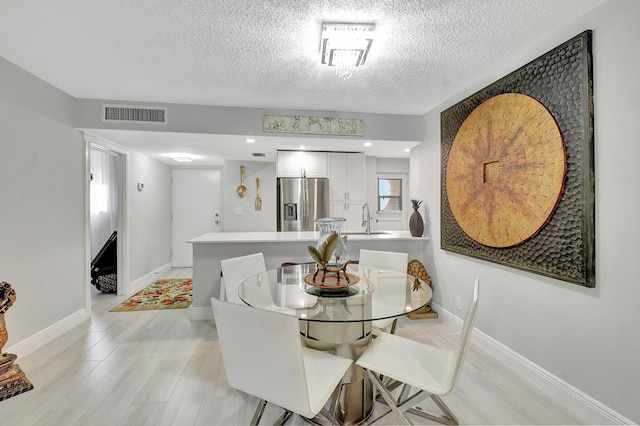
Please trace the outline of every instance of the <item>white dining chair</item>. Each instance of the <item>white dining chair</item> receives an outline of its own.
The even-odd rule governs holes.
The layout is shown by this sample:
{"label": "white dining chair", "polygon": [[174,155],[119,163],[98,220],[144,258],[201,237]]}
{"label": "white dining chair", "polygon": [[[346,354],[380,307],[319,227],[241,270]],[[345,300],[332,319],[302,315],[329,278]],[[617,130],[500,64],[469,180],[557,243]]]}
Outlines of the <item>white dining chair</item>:
{"label": "white dining chair", "polygon": [[[359,265],[385,270],[406,273],[408,262],[408,254],[406,253],[360,249],[359,256]],[[394,334],[397,323],[397,318],[380,319],[372,321],[372,327]]]}
{"label": "white dining chair", "polygon": [[[336,420],[334,412],[340,396],[342,378],[352,364],[351,360],[327,353],[304,347],[301,342],[298,317],[237,304],[224,302],[212,297],[211,301],[224,365],[229,385],[233,388],[254,396],[260,399],[252,420],[251,425],[258,425],[268,401],[286,410],[275,424],[284,424],[290,417],[292,412],[307,418],[313,418],[320,415],[335,424]],[[331,399],[332,403],[328,410],[324,405]]]}
{"label": "white dining chair", "polygon": [[222,279],[220,289],[220,300],[226,300],[233,303],[244,304],[238,294],[238,290],[241,284],[245,279],[262,272],[266,271],[265,260],[262,252],[228,259],[221,260]]}
{"label": "white dining chair", "polygon": [[[407,424],[412,424],[405,415],[405,411],[444,424],[458,424],[458,420],[440,397],[449,393],[454,389],[462,368],[470,338],[477,309],[479,293],[479,280],[475,279],[473,298],[468,308],[459,341],[453,349],[444,349],[391,334],[383,333],[369,346],[356,362],[364,370],[391,410],[384,415],[395,413]],[[430,397],[443,412],[439,414],[414,405],[419,402]],[[402,387],[398,396],[392,395],[392,391],[396,390],[401,383]],[[419,391],[410,394],[412,387]]]}

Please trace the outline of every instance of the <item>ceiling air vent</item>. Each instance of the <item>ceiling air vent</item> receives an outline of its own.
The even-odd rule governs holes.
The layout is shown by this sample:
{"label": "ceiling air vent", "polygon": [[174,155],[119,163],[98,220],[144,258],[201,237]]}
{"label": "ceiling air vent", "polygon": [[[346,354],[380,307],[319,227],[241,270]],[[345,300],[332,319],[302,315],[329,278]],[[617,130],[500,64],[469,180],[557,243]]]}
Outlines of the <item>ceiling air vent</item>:
{"label": "ceiling air vent", "polygon": [[250,154],[254,157],[266,157],[266,154],[264,153],[258,153],[254,152]]}
{"label": "ceiling air vent", "polygon": [[132,105],[103,105],[102,116],[102,122],[125,123],[136,123],[159,124],[167,124],[167,108],[157,107],[140,107]]}

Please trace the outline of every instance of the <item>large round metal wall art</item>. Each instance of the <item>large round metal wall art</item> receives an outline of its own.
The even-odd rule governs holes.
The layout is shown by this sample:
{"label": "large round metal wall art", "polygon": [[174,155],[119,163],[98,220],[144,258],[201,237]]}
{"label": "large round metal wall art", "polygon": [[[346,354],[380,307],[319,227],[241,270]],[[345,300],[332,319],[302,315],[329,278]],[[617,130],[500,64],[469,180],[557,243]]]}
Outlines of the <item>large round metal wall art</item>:
{"label": "large round metal wall art", "polygon": [[490,247],[503,248],[518,245],[535,235],[549,220],[561,197],[566,169],[566,153],[562,134],[554,118],[543,105],[531,97],[516,93],[507,93],[492,97],[475,108],[462,124],[452,143],[446,174],[447,195],[454,218],[465,233],[479,243]]}

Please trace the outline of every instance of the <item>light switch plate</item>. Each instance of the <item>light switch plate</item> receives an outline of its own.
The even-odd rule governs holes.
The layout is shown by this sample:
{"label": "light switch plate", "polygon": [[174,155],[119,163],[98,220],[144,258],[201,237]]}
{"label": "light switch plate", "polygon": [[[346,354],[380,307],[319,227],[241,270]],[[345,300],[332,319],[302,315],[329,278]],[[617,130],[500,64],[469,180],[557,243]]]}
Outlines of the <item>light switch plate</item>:
{"label": "light switch plate", "polygon": [[235,215],[238,216],[243,216],[244,212],[243,211],[243,207],[236,207],[235,210]]}

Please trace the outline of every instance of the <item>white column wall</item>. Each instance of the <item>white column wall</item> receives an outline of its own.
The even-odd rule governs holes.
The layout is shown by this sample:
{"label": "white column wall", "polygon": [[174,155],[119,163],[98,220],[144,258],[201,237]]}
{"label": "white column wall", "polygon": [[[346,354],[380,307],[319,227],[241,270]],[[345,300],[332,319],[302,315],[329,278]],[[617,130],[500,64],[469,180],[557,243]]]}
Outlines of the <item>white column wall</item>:
{"label": "white column wall", "polygon": [[4,316],[10,336],[5,350],[16,343],[84,309],[87,286],[84,281],[85,265],[89,261],[85,238],[85,145],[82,135],[71,126],[72,101],[71,97],[0,58],[0,280],[10,282],[17,293],[17,300]]}
{"label": "white column wall", "polygon": [[[171,171],[169,166],[143,155],[135,153],[130,153],[129,157],[128,190],[129,197],[130,245],[130,279],[133,281],[171,262]],[[138,191],[137,182],[145,183],[143,191]]]}

